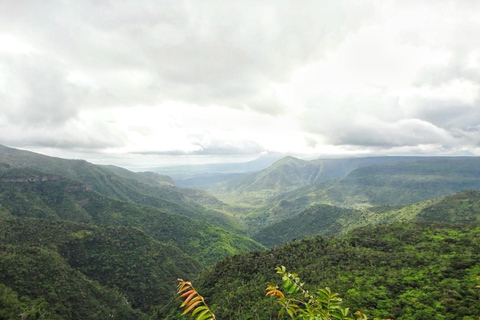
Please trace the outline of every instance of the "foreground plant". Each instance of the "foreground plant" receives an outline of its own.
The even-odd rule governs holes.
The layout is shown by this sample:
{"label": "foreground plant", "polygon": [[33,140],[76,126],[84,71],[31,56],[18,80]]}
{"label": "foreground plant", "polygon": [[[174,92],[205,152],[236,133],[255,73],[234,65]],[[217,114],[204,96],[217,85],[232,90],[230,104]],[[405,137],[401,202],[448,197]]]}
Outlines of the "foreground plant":
{"label": "foreground plant", "polygon": [[278,302],[282,307],[278,313],[279,317],[286,312],[292,319],[327,320],[337,319],[342,320],[366,320],[367,316],[358,311],[352,315],[349,309],[341,307],[342,300],[337,293],[333,292],[327,287],[323,289],[319,289],[315,293],[311,293],[303,288],[303,284],[297,274],[288,272],[284,266],[276,267],[277,274],[282,275],[283,287],[285,293],[293,297],[286,297],[284,293],[275,285],[271,284],[266,287],[266,295],[276,297]]}
{"label": "foreground plant", "polygon": [[192,316],[198,315],[195,320],[216,320],[215,316],[208,306],[205,302],[203,297],[198,293],[191,283],[182,279],[177,279],[179,283],[177,287],[177,294],[184,300],[180,307],[185,309],[183,314],[188,314],[190,311]]}
{"label": "foreground plant", "polygon": [[[276,267],[276,271],[282,278],[284,292],[279,289],[277,285],[269,284],[266,289],[266,295],[276,297],[278,302],[282,306],[277,316],[280,317],[286,313],[291,319],[320,320],[368,320],[367,316],[358,311],[352,314],[349,309],[341,306],[342,300],[337,293],[331,291],[328,287],[318,290],[313,294],[303,288],[303,284],[297,274],[288,272],[284,266]],[[185,309],[182,314],[187,314],[191,311],[191,316],[196,316],[195,320],[216,320],[214,313],[213,313],[205,302],[203,297],[197,292],[191,283],[178,278],[179,283],[177,293],[184,300],[180,307]],[[292,297],[286,297],[285,293],[291,296]]]}

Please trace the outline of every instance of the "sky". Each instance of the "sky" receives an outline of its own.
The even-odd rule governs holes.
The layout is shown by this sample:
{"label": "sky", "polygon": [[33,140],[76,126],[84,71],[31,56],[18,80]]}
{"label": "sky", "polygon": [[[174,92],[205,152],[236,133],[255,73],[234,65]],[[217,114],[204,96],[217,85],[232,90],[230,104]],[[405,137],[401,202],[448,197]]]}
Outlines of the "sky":
{"label": "sky", "polygon": [[246,161],[267,154],[289,154],[304,157],[386,155],[480,155],[480,0],[395,0],[238,1],[230,0],[208,1],[132,1],[110,0],[72,1],[0,0],[0,144],[66,158],[81,158],[97,163],[111,163],[131,168],[172,164]]}

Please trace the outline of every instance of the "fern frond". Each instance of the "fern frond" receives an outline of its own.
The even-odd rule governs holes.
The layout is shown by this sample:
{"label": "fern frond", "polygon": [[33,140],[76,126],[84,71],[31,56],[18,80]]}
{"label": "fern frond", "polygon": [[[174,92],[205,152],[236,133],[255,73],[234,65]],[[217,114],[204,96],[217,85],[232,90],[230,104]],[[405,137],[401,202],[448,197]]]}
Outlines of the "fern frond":
{"label": "fern frond", "polygon": [[191,282],[181,279],[177,279],[179,283],[177,287],[177,293],[180,298],[184,298],[184,300],[180,307],[185,309],[182,314],[188,314],[190,311],[192,316],[198,315],[195,320],[216,320],[214,313],[213,313],[205,302],[203,296],[200,295],[193,286]]}

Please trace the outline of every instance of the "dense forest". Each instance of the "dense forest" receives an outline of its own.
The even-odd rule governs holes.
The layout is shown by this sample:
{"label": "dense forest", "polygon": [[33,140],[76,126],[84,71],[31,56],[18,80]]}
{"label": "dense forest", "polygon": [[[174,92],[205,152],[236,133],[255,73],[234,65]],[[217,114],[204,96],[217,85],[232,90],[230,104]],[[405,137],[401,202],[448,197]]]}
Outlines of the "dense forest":
{"label": "dense forest", "polygon": [[[275,274],[275,266],[282,265],[298,273],[309,289],[328,287],[340,293],[349,307],[383,319],[390,318],[402,320],[413,319],[429,320],[434,319],[477,319],[480,312],[480,290],[476,288],[477,276],[480,272],[480,226],[421,223],[397,223],[356,229],[344,236],[337,238],[316,237],[289,243],[271,250],[246,253],[227,258],[201,274],[196,280],[196,287],[210,304],[219,319],[275,319],[279,306],[264,294],[268,283],[280,283]],[[170,318],[177,319],[178,311],[172,309]],[[173,304],[173,309],[177,309],[178,305]]]}
{"label": "dense forest", "polygon": [[391,157],[303,161],[292,157],[281,159],[267,169],[249,174],[235,175],[229,180],[202,184],[203,190],[179,188],[171,178],[152,172],[137,173],[113,166],[98,166],[82,160],[65,160],[0,146],[0,319],[180,319],[179,298],[175,296],[176,278],[191,279],[220,319],[275,319],[280,306],[264,294],[268,283],[279,283],[274,267],[282,265],[299,274],[309,291],[328,286],[340,294],[350,308],[381,319],[477,319],[480,314],[480,297],[476,278],[480,273],[480,193],[477,178],[478,158],[413,158]]}

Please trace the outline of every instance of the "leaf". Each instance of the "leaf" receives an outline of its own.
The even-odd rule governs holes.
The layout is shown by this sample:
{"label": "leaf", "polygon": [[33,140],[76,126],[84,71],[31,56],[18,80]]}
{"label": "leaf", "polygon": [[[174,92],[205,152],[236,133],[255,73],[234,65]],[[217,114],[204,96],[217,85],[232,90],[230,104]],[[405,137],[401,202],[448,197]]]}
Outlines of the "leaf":
{"label": "leaf", "polygon": [[[195,291],[188,296],[182,304],[181,307],[187,306],[191,304],[192,302],[196,301],[200,300],[200,297],[197,296],[198,293]],[[190,301],[191,299],[192,301],[191,303]]]}
{"label": "leaf", "polygon": [[199,306],[199,307],[195,309],[192,313],[192,317],[193,316],[197,313],[203,310],[207,310],[208,312],[208,308],[205,306]]}
{"label": "leaf", "polygon": [[201,303],[203,301],[198,301],[194,303],[187,308],[183,313],[183,314],[187,314],[190,311],[197,305]]}

